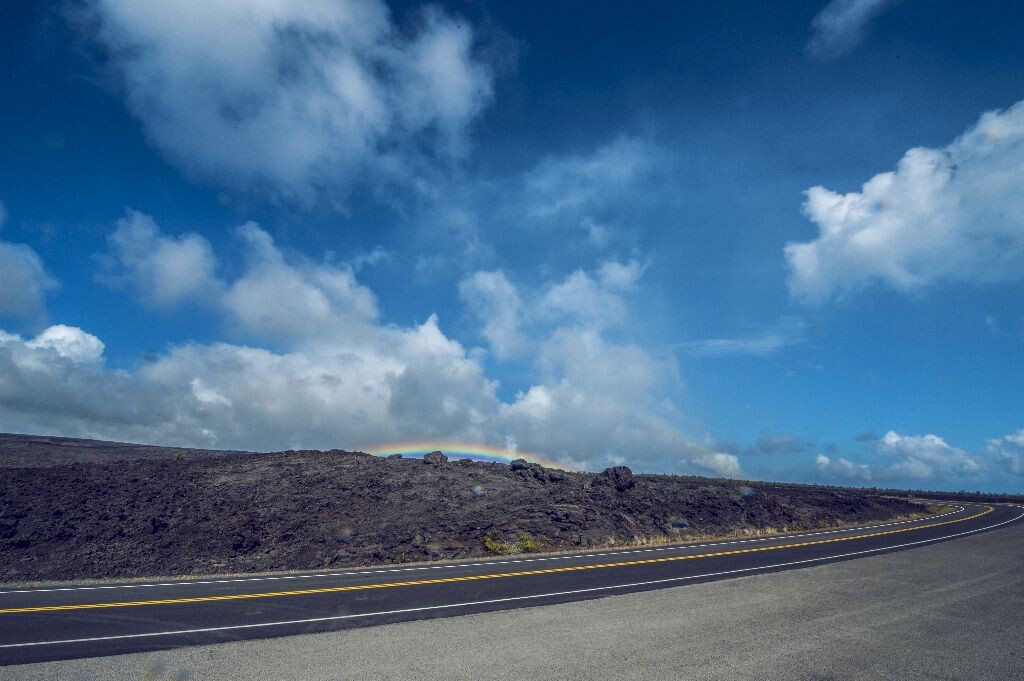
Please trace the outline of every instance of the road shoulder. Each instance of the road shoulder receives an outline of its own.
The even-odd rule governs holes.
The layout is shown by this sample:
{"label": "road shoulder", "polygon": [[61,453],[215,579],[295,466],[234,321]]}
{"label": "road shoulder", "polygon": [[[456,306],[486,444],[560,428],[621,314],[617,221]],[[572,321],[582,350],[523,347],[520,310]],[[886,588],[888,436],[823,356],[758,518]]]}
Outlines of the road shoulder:
{"label": "road shoulder", "polygon": [[580,602],[319,634],[195,647],[168,651],[0,668],[0,679],[148,678],[153,679],[563,679],[586,678],[649,679],[1011,679],[1024,663],[1018,637],[1019,613],[1024,611],[1024,526],[1015,526],[908,551],[793,571]]}

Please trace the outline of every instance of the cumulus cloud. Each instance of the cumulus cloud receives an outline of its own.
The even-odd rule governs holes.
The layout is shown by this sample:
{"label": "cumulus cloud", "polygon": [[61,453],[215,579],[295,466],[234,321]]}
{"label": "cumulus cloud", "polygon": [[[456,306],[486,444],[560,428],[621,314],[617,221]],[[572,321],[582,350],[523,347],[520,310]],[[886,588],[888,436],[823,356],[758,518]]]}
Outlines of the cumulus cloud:
{"label": "cumulus cloud", "polygon": [[815,466],[820,475],[826,479],[848,482],[865,482],[872,479],[872,473],[870,467],[866,464],[855,463],[846,458],[840,457],[834,459],[819,453],[815,459]]}
{"label": "cumulus cloud", "polygon": [[54,325],[49,327],[33,339],[26,343],[26,347],[33,349],[41,349],[54,352],[61,357],[75,363],[92,363],[99,362],[102,358],[105,346],[98,338],[77,328],[64,325]]}
{"label": "cumulus cloud", "polygon": [[572,328],[577,331],[600,332],[622,324],[628,318],[628,305],[623,295],[634,292],[645,267],[635,260],[624,262],[609,260],[600,264],[595,272],[576,270],[557,282],[546,284],[524,301],[523,295],[503,271],[480,271],[464,277],[459,286],[460,297],[483,324],[482,333],[497,358],[506,360],[528,349],[535,352],[540,348],[536,342],[529,342],[528,337],[536,337],[543,327],[549,332],[553,329]]}
{"label": "cumulus cloud", "polygon": [[920,436],[904,435],[889,430],[875,445],[875,451],[887,456],[891,461],[887,467],[887,475],[897,479],[925,480],[940,477],[953,480],[960,480],[973,476],[982,470],[982,465],[973,457],[963,450],[950,445],[941,437],[931,434]]}
{"label": "cumulus cloud", "polygon": [[812,23],[813,34],[807,46],[808,51],[811,55],[821,59],[831,59],[848,53],[864,39],[869,24],[891,4],[894,0],[833,0],[816,15]]}
{"label": "cumulus cloud", "polygon": [[492,415],[497,407],[492,384],[483,377],[481,367],[456,343],[444,337],[433,317],[422,325],[406,329],[380,329],[372,343],[317,345],[280,351],[225,343],[182,345],[131,372],[111,370],[103,365],[101,341],[78,329],[52,327],[35,339],[24,341],[9,334],[0,339],[0,423],[3,428],[227,448],[266,448],[355,446],[408,437],[455,437],[472,441],[493,441]]}
{"label": "cumulus cloud", "polygon": [[550,287],[536,303],[535,310],[539,317],[551,320],[569,320],[592,327],[603,328],[616,325],[624,320],[626,315],[626,305],[620,295],[602,281],[581,270],[577,270],[558,283]]}
{"label": "cumulus cloud", "polygon": [[552,452],[593,468],[623,456],[628,464],[647,469],[697,470],[735,477],[742,472],[736,456],[709,451],[703,444],[693,442],[672,424],[680,419],[670,396],[681,390],[681,381],[673,359],[612,336],[630,321],[627,296],[636,292],[644,267],[637,261],[604,261],[592,271],[578,270],[559,281],[549,282],[533,290],[521,290],[502,272],[478,272],[463,279],[459,292],[480,321],[483,335],[495,359],[528,361],[538,381],[499,408],[500,421],[522,449]]}
{"label": "cumulus cloud", "polygon": [[[37,253],[27,245],[0,240],[0,317],[11,317],[32,320],[40,319],[45,313],[45,293],[57,287],[57,283],[46,271]],[[5,205],[0,201],[0,229],[8,219]]]}
{"label": "cumulus cloud", "polygon": [[964,282],[981,283],[1016,280],[1024,276],[1024,183],[1024,101],[1005,110],[985,113],[976,124],[945,148],[913,148],[902,157],[895,171],[878,174],[864,184],[861,191],[843,195],[820,186],[809,189],[803,211],[818,227],[819,235],[813,242],[788,244],[784,251],[790,267],[789,289],[794,296],[814,304],[856,290],[877,281],[903,292],[917,291],[939,282]]}
{"label": "cumulus cloud", "polygon": [[246,189],[267,188],[279,196],[304,200],[342,192],[362,175],[394,179],[410,178],[427,163],[454,159],[464,152],[468,127],[492,98],[492,69],[474,54],[475,37],[470,26],[431,6],[419,13],[412,25],[399,27],[382,0],[310,0],[305,2],[228,0],[214,4],[192,0],[155,5],[126,0],[87,0],[87,31],[105,49],[122,85],[127,106],[140,121],[152,142],[175,164],[196,176]]}
{"label": "cumulus cloud", "polygon": [[151,217],[131,209],[108,238],[109,251],[99,257],[104,268],[103,281],[114,284],[124,284],[134,289],[144,303],[158,307],[196,300],[222,310],[228,320],[245,333],[261,339],[307,339],[348,333],[376,320],[379,314],[376,297],[370,290],[357,282],[353,267],[348,264],[319,264],[298,256],[288,259],[268,233],[251,221],[234,229],[245,264],[244,270],[235,280],[218,277],[212,246],[205,237],[192,233],[177,237],[165,235]]}
{"label": "cumulus cloud", "polygon": [[[437,315],[411,327],[381,323],[375,294],[360,283],[348,264],[328,264],[285,253],[264,230],[251,222],[236,230],[243,263],[232,278],[207,270],[207,288],[180,287],[167,300],[202,299],[248,342],[189,343],[173,346],[130,369],[107,367],[102,341],[81,328],[56,325],[29,339],[0,332],[0,429],[235,449],[354,447],[405,439],[442,438],[494,444],[513,443],[523,451],[538,451],[577,467],[601,468],[620,458],[641,470],[710,471],[720,475],[738,475],[739,460],[691,442],[675,424],[682,420],[669,397],[680,381],[672,360],[608,336],[609,320],[564,309],[535,312],[565,280],[523,293],[501,273],[478,273],[463,281],[463,295],[472,309],[485,314],[496,299],[509,308],[484,321],[484,334],[494,354],[511,335],[530,349],[532,382],[508,402],[498,398],[498,383],[486,373],[486,351],[467,347],[446,334]],[[640,268],[627,262],[579,273],[581,296],[620,297],[635,287]],[[163,261],[122,255],[136,252],[115,239],[110,256],[131,285],[151,294]],[[151,252],[178,248],[186,239],[167,236],[145,215],[131,213],[117,229],[129,244],[140,234]],[[212,253],[212,247],[196,235],[195,253]]]}
{"label": "cumulus cloud", "polygon": [[250,222],[235,230],[243,245],[247,266],[242,276],[228,285],[222,301],[223,306],[244,329],[261,337],[303,339],[357,333],[363,325],[375,322],[379,314],[376,297],[369,289],[359,284],[351,267],[316,264],[300,258],[297,262],[289,262],[268,233]]}
{"label": "cumulus cloud", "polygon": [[160,307],[217,294],[219,285],[215,275],[216,261],[209,243],[205,238],[193,233],[172,237],[163,234],[151,217],[134,210],[129,210],[124,218],[118,220],[116,229],[107,237],[109,253],[100,259],[106,269],[101,278],[110,283],[127,283],[134,287],[144,304]]}
{"label": "cumulus cloud", "polygon": [[742,474],[742,470],[737,456],[732,454],[717,452],[709,452],[699,454],[693,458],[693,463],[722,477],[736,477]]}

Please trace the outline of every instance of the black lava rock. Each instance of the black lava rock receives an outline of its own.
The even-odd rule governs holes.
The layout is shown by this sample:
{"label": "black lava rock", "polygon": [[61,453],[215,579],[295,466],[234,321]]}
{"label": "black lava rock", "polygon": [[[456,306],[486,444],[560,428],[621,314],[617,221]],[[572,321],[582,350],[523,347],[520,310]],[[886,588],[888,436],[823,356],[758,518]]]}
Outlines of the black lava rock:
{"label": "black lava rock", "polygon": [[606,469],[596,476],[593,485],[607,485],[612,486],[619,492],[624,492],[634,487],[636,482],[633,474],[630,468],[626,466],[617,466]]}
{"label": "black lava rock", "polygon": [[435,465],[439,465],[448,462],[448,458],[442,451],[434,451],[425,455],[423,458],[424,464]]}

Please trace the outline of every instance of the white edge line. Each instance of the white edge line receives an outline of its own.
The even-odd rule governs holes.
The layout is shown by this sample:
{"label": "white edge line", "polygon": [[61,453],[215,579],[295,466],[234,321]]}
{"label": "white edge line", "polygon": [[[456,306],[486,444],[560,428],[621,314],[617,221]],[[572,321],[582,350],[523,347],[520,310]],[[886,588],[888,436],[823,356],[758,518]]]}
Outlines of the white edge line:
{"label": "white edge line", "polygon": [[212,632],[337,621],[365,617],[374,617],[495,604],[544,598],[564,596],[677,582],[766,570],[837,559],[902,548],[954,538],[993,529],[1024,518],[1022,514],[1016,517],[993,525],[949,535],[896,545],[782,563],[695,575],[581,589],[477,601],[374,612],[284,621],[191,629],[185,630],[141,633],[64,640],[6,644],[0,645],[0,649],[80,643],[89,643],[102,641],[206,633]]}
{"label": "white edge line", "polygon": [[730,541],[699,544],[688,544],[611,552],[591,553],[472,563],[465,563],[356,571],[286,575],[193,581],[158,582],[150,583],[69,587],[34,588],[0,591],[0,595],[101,590],[130,589],[272,581],[339,577],[471,567],[480,567],[577,559],[681,550],[781,540],[834,534],[901,525],[935,519],[962,512],[965,508],[957,506],[956,510],[930,517],[880,524],[813,532],[797,533]]}

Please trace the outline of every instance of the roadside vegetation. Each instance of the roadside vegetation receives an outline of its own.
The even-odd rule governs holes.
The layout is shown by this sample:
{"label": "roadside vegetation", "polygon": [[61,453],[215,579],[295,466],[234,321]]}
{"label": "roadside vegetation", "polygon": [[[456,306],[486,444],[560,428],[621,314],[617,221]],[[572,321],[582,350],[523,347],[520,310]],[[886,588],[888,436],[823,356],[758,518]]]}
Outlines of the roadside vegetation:
{"label": "roadside vegetation", "polygon": [[515,540],[510,542],[494,538],[489,534],[484,537],[484,545],[489,553],[497,555],[505,555],[531,553],[537,552],[543,550],[543,543],[534,539],[527,533],[520,533]]}

